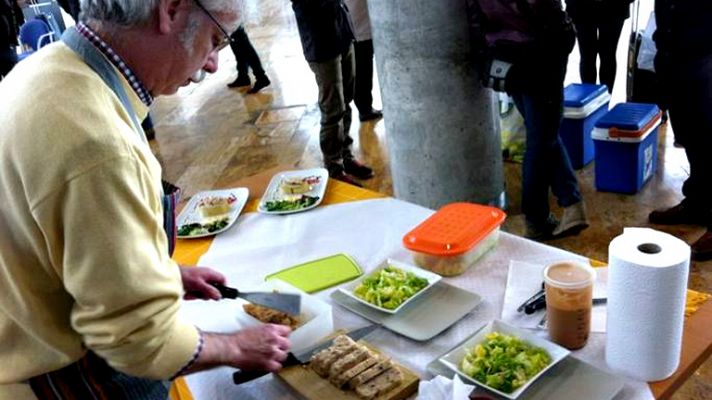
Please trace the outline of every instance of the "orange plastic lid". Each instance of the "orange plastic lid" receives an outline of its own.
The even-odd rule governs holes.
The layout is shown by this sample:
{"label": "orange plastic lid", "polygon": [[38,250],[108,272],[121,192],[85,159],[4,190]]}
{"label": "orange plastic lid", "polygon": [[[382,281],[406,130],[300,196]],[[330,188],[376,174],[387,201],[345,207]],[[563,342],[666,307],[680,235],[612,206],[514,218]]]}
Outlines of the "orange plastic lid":
{"label": "orange plastic lid", "polygon": [[449,204],[443,207],[404,236],[403,243],[407,249],[436,256],[454,256],[467,252],[483,239],[491,232],[502,224],[506,216],[504,212],[497,208],[470,203],[461,202]]}

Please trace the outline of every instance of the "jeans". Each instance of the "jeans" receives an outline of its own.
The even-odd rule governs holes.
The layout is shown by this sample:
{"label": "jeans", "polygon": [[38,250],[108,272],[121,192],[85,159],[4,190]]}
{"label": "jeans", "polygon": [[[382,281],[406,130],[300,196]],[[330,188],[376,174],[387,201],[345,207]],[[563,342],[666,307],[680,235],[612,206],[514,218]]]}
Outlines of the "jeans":
{"label": "jeans", "polygon": [[231,35],[232,41],[230,45],[236,59],[238,77],[244,76],[246,77],[248,73],[248,67],[252,69],[255,78],[265,77],[265,71],[262,66],[259,56],[251,43],[242,25]]}
{"label": "jeans", "polygon": [[355,84],[354,103],[361,115],[370,113],[372,109],[372,105],[373,99],[372,95],[373,77],[373,63],[374,53],[372,40],[367,40],[356,42],[354,46],[356,71]]}
{"label": "jeans", "polygon": [[582,198],[570,160],[558,133],[563,111],[563,86],[567,57],[562,60],[556,60],[552,62],[550,73],[554,75],[541,80],[547,82],[546,88],[540,85],[511,94],[517,108],[524,118],[526,130],[526,148],[523,165],[522,202],[522,209],[527,221],[537,226],[544,226],[550,214],[549,199],[549,187],[551,189],[561,207],[567,207],[580,202]]}
{"label": "jeans", "polygon": [[683,184],[682,191],[686,202],[691,204],[695,208],[706,215],[708,228],[712,228],[712,188],[710,184],[712,177],[712,158],[709,153],[712,149],[712,96],[712,53],[697,60],[687,63],[679,63],[672,73],[665,75],[664,88],[668,88],[669,109],[670,121],[672,125],[676,140],[683,145],[690,165],[690,171],[688,179]]}
{"label": "jeans", "polygon": [[580,73],[582,82],[595,84],[597,80],[597,56],[600,56],[600,83],[606,85],[610,94],[614,84],[617,66],[616,57],[616,52],[622,28],[624,23],[624,19],[612,19],[601,15],[597,18],[577,18],[573,20],[579,44],[580,58]]}
{"label": "jeans", "polygon": [[322,62],[309,62],[309,65],[315,76],[319,91],[319,106],[321,113],[320,145],[327,168],[335,164],[341,165],[344,158],[353,158],[351,147],[353,140],[349,134],[352,118],[350,104],[354,97],[355,67],[353,45],[350,45],[342,54],[333,59]]}

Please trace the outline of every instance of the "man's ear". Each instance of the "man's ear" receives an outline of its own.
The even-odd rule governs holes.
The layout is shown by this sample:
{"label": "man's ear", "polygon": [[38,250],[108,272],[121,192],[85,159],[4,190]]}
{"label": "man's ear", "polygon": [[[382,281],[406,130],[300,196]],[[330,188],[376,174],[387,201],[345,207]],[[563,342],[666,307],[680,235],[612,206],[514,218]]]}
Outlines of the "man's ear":
{"label": "man's ear", "polygon": [[162,34],[167,34],[177,29],[177,27],[186,16],[180,14],[187,14],[188,10],[187,0],[160,0],[157,11],[158,25],[159,32]]}

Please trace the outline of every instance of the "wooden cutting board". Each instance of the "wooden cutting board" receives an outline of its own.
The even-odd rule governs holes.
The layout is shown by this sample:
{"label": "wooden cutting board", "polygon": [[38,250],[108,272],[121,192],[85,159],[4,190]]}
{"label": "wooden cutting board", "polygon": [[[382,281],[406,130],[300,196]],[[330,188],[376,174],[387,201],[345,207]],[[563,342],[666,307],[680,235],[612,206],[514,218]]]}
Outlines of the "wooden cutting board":
{"label": "wooden cutting board", "polygon": [[[308,365],[302,365],[284,368],[275,375],[283,380],[297,392],[306,399],[311,400],[321,400],[325,399],[334,400],[353,400],[360,399],[353,390],[342,390],[335,387],[326,379],[322,378],[308,367]],[[403,374],[404,379],[399,386],[384,394],[377,397],[380,400],[398,400],[405,399],[417,392],[419,381],[419,377],[412,371],[394,361],[394,364]],[[379,352],[366,342],[360,341],[360,343],[365,345],[376,352]]]}

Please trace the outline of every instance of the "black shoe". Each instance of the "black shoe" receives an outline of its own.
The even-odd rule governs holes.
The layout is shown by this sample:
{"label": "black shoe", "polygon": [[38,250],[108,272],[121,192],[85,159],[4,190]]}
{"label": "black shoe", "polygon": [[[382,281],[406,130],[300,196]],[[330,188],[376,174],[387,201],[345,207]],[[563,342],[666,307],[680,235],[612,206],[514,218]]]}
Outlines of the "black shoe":
{"label": "black shoe", "polygon": [[533,223],[527,219],[525,222],[525,232],[524,236],[529,239],[538,241],[552,239],[554,230],[559,226],[559,222],[551,213],[548,218],[543,223],[537,224]]}
{"label": "black shoe", "polygon": [[374,175],[373,170],[369,167],[356,160],[353,158],[346,158],[343,162],[345,172],[359,179],[371,179]]}
{"label": "black shoe", "polygon": [[705,212],[693,207],[687,201],[683,201],[676,206],[666,209],[652,211],[649,215],[649,221],[654,224],[669,225],[686,224],[705,225],[707,221],[705,221]]}
{"label": "black shoe", "polygon": [[247,76],[238,76],[235,80],[227,85],[227,87],[232,88],[242,87],[251,85],[251,81],[249,77]]}
{"label": "black shoe", "polygon": [[362,122],[378,119],[383,117],[383,114],[381,110],[378,110],[371,108],[368,112],[364,113],[360,113],[359,119]]}
{"label": "black shoe", "polygon": [[270,85],[271,81],[269,79],[265,74],[264,76],[260,77],[257,78],[254,85],[248,92],[250,94],[254,94],[258,92],[262,89]]}
{"label": "black shoe", "polygon": [[155,132],[154,128],[149,128],[144,130],[145,135],[148,141],[149,140],[154,140],[155,138]]}
{"label": "black shoe", "polygon": [[692,259],[696,261],[706,261],[712,259],[712,232],[708,229],[696,242],[691,245],[691,249]]}

